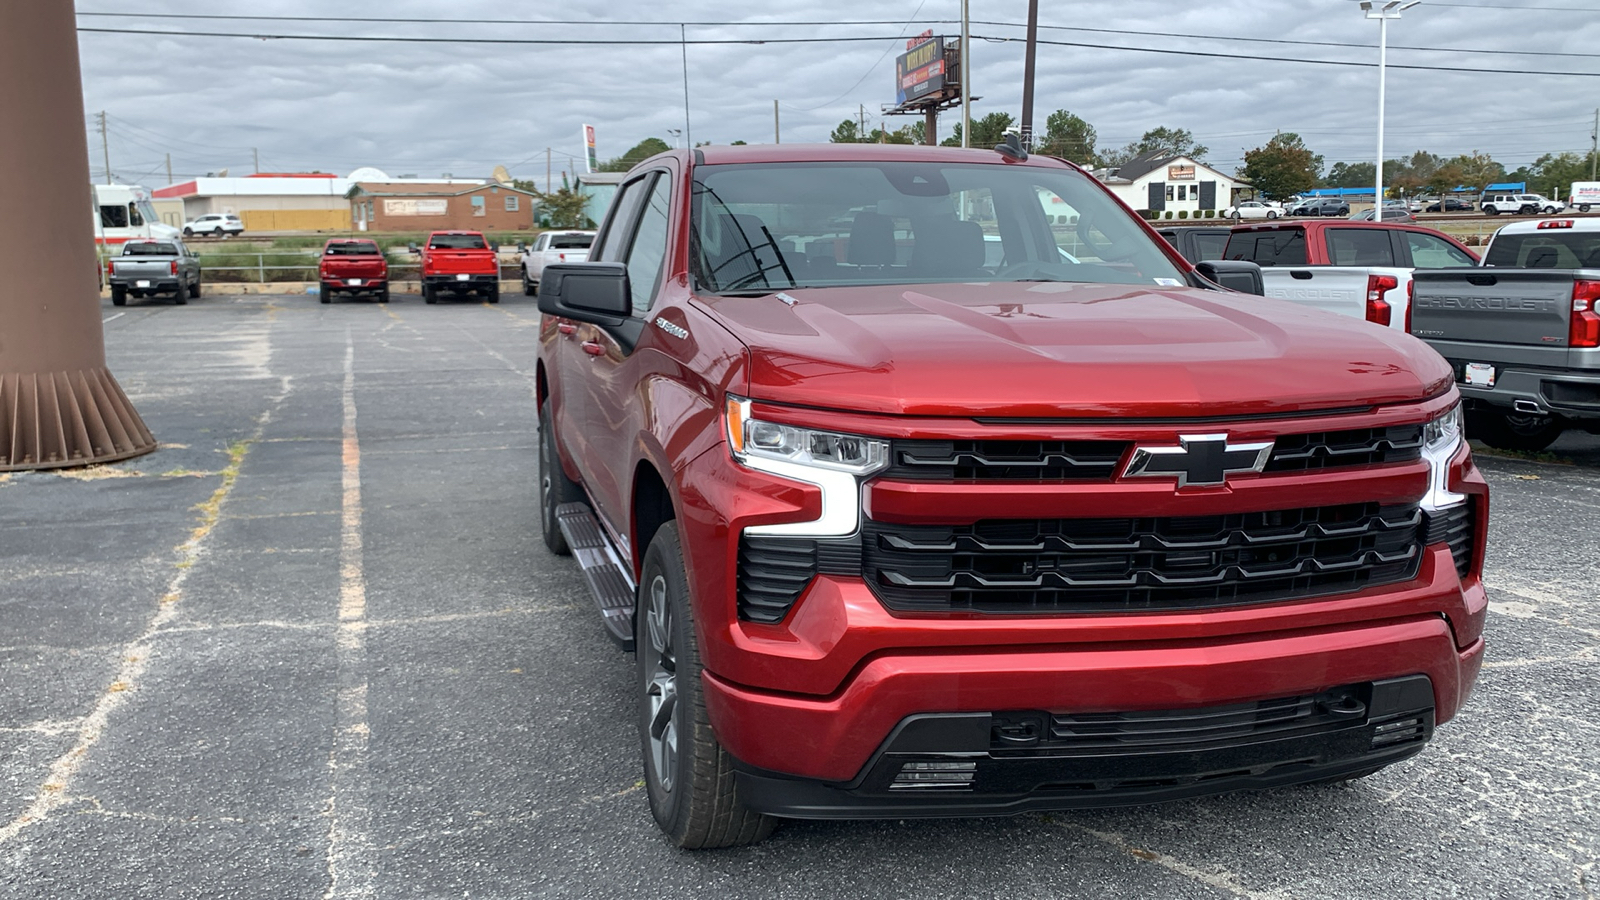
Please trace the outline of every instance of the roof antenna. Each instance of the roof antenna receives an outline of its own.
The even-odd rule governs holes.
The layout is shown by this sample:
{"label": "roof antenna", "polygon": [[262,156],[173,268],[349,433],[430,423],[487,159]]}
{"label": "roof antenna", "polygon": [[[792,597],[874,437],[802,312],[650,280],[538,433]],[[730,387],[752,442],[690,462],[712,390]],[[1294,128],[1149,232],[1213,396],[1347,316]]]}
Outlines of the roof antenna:
{"label": "roof antenna", "polygon": [[994,150],[1011,161],[1025,161],[1029,155],[1027,151],[1023,146],[1018,131],[1010,130],[1005,135],[1004,142],[995,146]]}

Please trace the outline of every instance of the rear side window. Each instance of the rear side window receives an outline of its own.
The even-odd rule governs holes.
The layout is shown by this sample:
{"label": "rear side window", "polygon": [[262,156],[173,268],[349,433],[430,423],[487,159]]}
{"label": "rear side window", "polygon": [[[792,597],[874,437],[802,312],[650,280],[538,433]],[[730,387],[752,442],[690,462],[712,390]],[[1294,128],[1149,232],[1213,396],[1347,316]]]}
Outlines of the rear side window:
{"label": "rear side window", "polygon": [[1338,266],[1396,266],[1394,250],[1389,231],[1376,229],[1332,228],[1327,230],[1328,253],[1332,264]]}
{"label": "rear side window", "polygon": [[1439,268],[1476,265],[1472,257],[1442,238],[1431,235],[1407,231],[1405,235],[1411,254],[1414,268]]}
{"label": "rear side window", "polygon": [[562,235],[552,239],[549,245],[550,249],[588,249],[591,245],[594,238],[590,235]]}
{"label": "rear side window", "polygon": [[1600,268],[1600,232],[1570,232],[1559,234],[1545,232],[1536,234],[1502,235],[1494,240],[1485,259],[1485,265],[1496,266],[1536,268]]}
{"label": "rear side window", "polygon": [[1265,231],[1235,232],[1230,236],[1226,245],[1226,259],[1252,261],[1262,266],[1289,265],[1307,265],[1306,241],[1304,229],[1290,228]]}

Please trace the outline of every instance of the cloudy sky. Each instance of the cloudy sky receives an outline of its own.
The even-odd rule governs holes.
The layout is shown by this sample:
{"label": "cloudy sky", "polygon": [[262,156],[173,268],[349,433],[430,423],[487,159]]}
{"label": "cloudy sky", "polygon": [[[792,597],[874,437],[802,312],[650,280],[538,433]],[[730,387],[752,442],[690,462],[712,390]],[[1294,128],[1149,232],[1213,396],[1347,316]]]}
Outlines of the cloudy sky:
{"label": "cloudy sky", "polygon": [[[261,171],[347,171],[368,164],[398,174],[480,176],[503,164],[516,176],[544,180],[547,147],[557,170],[579,163],[581,123],[596,126],[600,158],[619,155],[641,139],[685,128],[684,55],[686,49],[690,133],[696,142],[772,141],[774,99],[778,100],[783,142],[825,141],[835,125],[865,109],[871,128],[893,96],[894,58],[918,31],[959,34],[960,0],[823,0],[783,5],[717,0],[695,3],[581,0],[555,3],[261,0],[247,4],[199,0],[78,0],[79,29],[449,40],[436,42],[259,39],[79,31],[92,167],[104,174],[96,112],[107,111],[112,172],[123,182],[164,185],[168,153],[177,180],[211,172],[250,173],[258,152]],[[1378,29],[1351,0],[1221,0],[1192,4],[1155,0],[1042,2],[1040,40],[1036,82],[1036,129],[1052,109],[1069,108],[1097,127],[1101,147],[1121,146],[1155,125],[1189,129],[1211,150],[1209,161],[1229,172],[1278,130],[1297,132],[1329,162],[1371,160],[1375,143]],[[1492,0],[1428,1],[1390,25],[1386,154],[1485,151],[1512,169],[1546,152],[1586,152],[1600,93],[1600,0],[1534,0],[1528,6]],[[1020,111],[1026,0],[971,0],[974,114]],[[940,118],[941,136],[959,119],[959,110]],[[231,20],[217,16],[266,16],[272,20]]]}

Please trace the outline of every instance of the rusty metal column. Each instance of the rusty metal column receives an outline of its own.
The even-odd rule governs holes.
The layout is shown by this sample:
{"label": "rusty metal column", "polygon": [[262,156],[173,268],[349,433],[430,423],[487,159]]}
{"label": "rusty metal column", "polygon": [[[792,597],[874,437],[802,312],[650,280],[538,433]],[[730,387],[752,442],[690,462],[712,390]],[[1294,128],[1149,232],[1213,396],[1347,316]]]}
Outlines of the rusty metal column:
{"label": "rusty metal column", "polygon": [[93,207],[73,3],[63,2],[17,2],[0,5],[0,118],[0,170],[9,173],[5,216],[0,216],[0,243],[14,260],[0,286],[0,471],[75,466],[121,459],[155,450],[156,442],[106,367],[91,215]]}

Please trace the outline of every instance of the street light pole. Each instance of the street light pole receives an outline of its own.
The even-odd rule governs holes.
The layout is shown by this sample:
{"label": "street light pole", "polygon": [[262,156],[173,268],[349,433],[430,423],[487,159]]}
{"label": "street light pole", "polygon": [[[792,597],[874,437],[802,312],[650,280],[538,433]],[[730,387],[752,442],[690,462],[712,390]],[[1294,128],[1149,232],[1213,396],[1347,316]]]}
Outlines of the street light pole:
{"label": "street light pole", "polygon": [[1379,20],[1380,29],[1379,84],[1376,158],[1375,163],[1375,182],[1374,221],[1382,221],[1383,199],[1384,127],[1386,76],[1387,24],[1390,19],[1400,19],[1402,11],[1418,5],[1422,0],[1386,0],[1381,8],[1374,8],[1373,0],[1361,0],[1360,7],[1365,13],[1366,18]]}
{"label": "street light pole", "polygon": [[971,135],[970,90],[970,56],[969,47],[971,38],[968,0],[961,0],[961,38],[959,51],[962,110],[962,148],[970,147]]}

